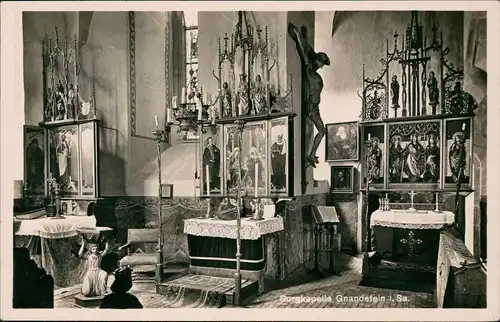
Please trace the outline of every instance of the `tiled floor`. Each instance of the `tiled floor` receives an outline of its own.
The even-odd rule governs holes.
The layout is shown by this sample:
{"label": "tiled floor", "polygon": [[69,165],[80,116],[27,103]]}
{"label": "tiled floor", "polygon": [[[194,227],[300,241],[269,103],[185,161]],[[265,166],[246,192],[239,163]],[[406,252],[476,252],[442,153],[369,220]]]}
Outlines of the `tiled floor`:
{"label": "tiled floor", "polygon": [[[359,286],[361,279],[361,260],[345,255],[340,258],[349,269],[342,272],[341,276],[331,276],[315,281],[271,291],[247,301],[244,306],[251,308],[394,308],[430,308],[434,307],[432,294]],[[169,307],[168,301],[164,296],[156,294],[154,283],[135,283],[131,293],[138,297],[145,308],[160,308]],[[55,298],[55,308],[66,308],[73,307],[73,296],[79,292],[78,286],[71,289],[57,290]]]}

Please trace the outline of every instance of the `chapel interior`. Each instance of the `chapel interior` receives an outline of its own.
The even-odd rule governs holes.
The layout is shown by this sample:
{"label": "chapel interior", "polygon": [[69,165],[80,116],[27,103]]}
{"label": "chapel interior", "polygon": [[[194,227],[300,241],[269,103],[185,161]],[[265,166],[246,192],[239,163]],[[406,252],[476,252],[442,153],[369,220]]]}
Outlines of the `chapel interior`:
{"label": "chapel interior", "polygon": [[70,307],[99,307],[109,292],[118,292],[118,280],[131,276],[133,287],[150,287],[162,300],[141,304],[145,307],[182,307],[178,299],[197,293],[196,307],[244,306],[262,295],[306,276],[311,280],[341,277],[347,268],[338,268],[342,258],[361,263],[359,286],[429,293],[435,308],[486,308],[486,215],[487,203],[486,130],[487,122],[486,13],[477,11],[320,11],[94,12],[24,12],[22,17],[23,95],[13,139],[24,147],[13,152],[16,162],[14,188],[14,307],[55,307],[61,289],[71,290]]}

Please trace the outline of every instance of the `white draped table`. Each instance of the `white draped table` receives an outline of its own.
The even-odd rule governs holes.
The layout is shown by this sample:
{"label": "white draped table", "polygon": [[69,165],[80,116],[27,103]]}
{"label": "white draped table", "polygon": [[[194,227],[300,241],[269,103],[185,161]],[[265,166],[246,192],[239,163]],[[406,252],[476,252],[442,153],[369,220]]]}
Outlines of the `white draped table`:
{"label": "white draped table", "polygon": [[391,210],[385,211],[377,210],[371,214],[370,225],[372,227],[377,226],[394,228],[411,229],[440,229],[447,225],[453,224],[454,220],[454,213],[447,211],[440,212],[426,211]]}
{"label": "white draped table", "polygon": [[[209,219],[197,218],[185,220],[184,225],[184,233],[189,235],[209,237],[214,237],[236,239],[237,237],[237,220],[231,220]],[[257,240],[262,236],[268,234],[284,230],[283,217],[274,217],[256,221],[249,218],[242,218],[241,221],[240,237],[244,240]]]}
{"label": "white draped table", "polygon": [[[63,287],[74,285],[80,283],[81,275],[83,271],[81,259],[74,257],[71,252],[72,244],[76,242],[74,237],[78,235],[77,229],[82,228],[96,228],[96,220],[95,216],[67,216],[64,218],[53,219],[49,217],[44,217],[28,220],[22,220],[14,219],[14,223],[17,246],[26,247],[37,262],[53,277],[56,286]],[[40,258],[37,258],[38,251],[40,251]]]}
{"label": "white draped table", "polygon": [[21,235],[28,236],[26,235],[37,236],[42,238],[55,239],[66,238],[76,236],[78,228],[96,228],[96,218],[93,216],[67,216],[64,218],[45,217],[29,220],[19,220],[20,226],[15,235]]}

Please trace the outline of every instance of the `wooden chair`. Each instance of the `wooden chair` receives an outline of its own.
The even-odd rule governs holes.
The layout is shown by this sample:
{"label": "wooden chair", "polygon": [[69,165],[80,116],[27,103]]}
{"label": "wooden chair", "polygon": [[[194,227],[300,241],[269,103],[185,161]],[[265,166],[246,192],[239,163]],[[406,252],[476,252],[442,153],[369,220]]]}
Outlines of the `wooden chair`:
{"label": "wooden chair", "polygon": [[[155,280],[156,267],[158,260],[156,248],[158,241],[159,229],[143,228],[145,229],[129,229],[128,234],[127,243],[117,249],[121,251],[125,249],[127,253],[119,262],[119,266],[128,266],[132,268],[134,280]],[[173,275],[186,272],[189,267],[189,263],[180,262],[175,260],[170,262],[163,259],[160,281],[165,275]],[[147,252],[145,248],[147,244],[153,245],[155,252]],[[135,252],[131,252],[132,245],[138,245],[139,247]]]}
{"label": "wooden chair", "polygon": [[[155,275],[157,260],[157,253],[146,252],[143,248],[148,244],[158,244],[158,238],[159,230],[157,229],[143,228],[145,229],[128,229],[128,236],[126,244],[117,248],[121,251],[126,250],[127,254],[119,262],[119,266],[130,266],[134,272],[133,277],[134,280],[147,280],[154,279]],[[135,252],[131,252],[131,247],[138,244],[139,248]]]}

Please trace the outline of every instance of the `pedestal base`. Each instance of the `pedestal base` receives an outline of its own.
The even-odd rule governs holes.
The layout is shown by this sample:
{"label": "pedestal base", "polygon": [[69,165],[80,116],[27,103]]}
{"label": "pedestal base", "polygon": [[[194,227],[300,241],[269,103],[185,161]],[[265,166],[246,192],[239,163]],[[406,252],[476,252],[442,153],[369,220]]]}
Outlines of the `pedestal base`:
{"label": "pedestal base", "polygon": [[75,307],[84,308],[96,308],[100,307],[101,304],[104,297],[104,296],[85,297],[84,295],[80,293],[75,296],[74,297],[74,305]]}

